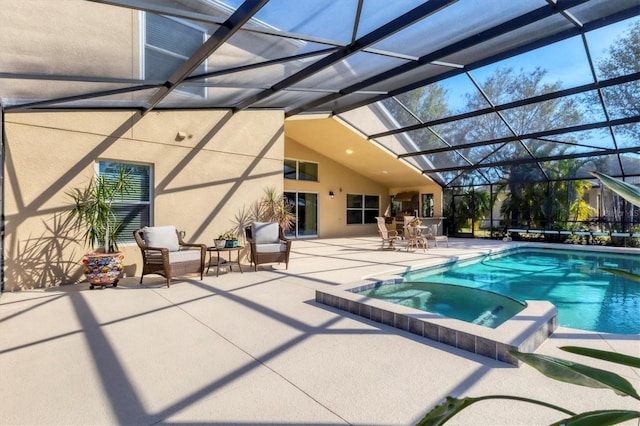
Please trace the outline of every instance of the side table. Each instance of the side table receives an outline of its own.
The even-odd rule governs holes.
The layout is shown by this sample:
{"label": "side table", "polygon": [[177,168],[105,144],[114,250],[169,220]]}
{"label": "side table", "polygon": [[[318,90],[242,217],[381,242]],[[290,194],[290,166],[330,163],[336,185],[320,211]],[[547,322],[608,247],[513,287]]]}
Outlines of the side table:
{"label": "side table", "polygon": [[[237,264],[239,269],[241,273],[243,273],[240,262],[240,250],[244,248],[244,246],[238,246],[230,248],[218,248],[213,246],[211,247],[207,247],[207,251],[209,252],[209,260],[206,273],[208,274],[209,270],[212,265],[212,258],[214,251],[217,256],[217,260],[214,266],[216,266],[216,277],[220,276],[219,275],[219,270],[221,265],[228,263],[230,271],[232,271],[231,252],[236,251],[237,253]],[[229,252],[229,260],[221,259],[220,254],[222,252]]]}

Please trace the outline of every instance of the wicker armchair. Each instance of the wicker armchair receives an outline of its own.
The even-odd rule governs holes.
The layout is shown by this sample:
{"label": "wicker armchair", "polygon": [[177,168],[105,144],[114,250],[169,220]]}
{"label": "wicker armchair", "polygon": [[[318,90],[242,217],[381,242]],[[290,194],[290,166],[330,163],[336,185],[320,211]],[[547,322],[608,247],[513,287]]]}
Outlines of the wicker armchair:
{"label": "wicker armchair", "polygon": [[143,269],[140,282],[141,285],[145,274],[158,274],[166,277],[168,288],[173,277],[190,273],[200,273],[200,279],[203,280],[205,260],[207,248],[206,244],[193,244],[185,243],[174,226],[160,226],[158,227],[147,227],[134,231],[134,237],[141,250],[143,263]]}
{"label": "wicker armchair", "polygon": [[246,228],[246,239],[250,246],[250,254],[251,262],[254,266],[254,270],[257,270],[258,265],[267,263],[284,262],[288,270],[288,267],[291,244],[291,240],[286,239],[282,228],[275,222],[254,222],[251,226]]}

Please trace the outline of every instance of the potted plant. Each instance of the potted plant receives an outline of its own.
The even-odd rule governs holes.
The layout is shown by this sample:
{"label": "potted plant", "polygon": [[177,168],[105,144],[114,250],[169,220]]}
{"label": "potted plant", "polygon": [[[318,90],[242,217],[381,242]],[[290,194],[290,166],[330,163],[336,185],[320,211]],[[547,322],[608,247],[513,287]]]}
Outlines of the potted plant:
{"label": "potted plant", "polygon": [[69,218],[75,221],[75,227],[84,228],[83,238],[85,246],[90,247],[92,251],[86,254],[83,260],[85,274],[92,290],[95,285],[105,286],[110,285],[116,286],[123,267],[123,254],[118,251],[117,238],[117,233],[122,225],[114,210],[113,202],[118,199],[123,199],[132,191],[131,172],[122,166],[116,173],[101,175],[91,180],[85,188],[75,188],[66,194],[74,201],[69,214]]}
{"label": "potted plant", "polygon": [[217,249],[221,249],[226,247],[226,240],[224,234],[221,234],[214,240],[215,246]]}
{"label": "potted plant", "polygon": [[225,240],[225,248],[234,248],[238,246],[238,242],[237,238],[234,234],[230,232],[226,232],[219,237]]}
{"label": "potted plant", "polygon": [[238,242],[237,238],[232,232],[226,232],[219,235],[217,239],[215,239],[216,248],[220,249],[225,248],[233,248],[238,246]]}
{"label": "potted plant", "polygon": [[255,201],[248,207],[243,207],[235,216],[233,223],[233,227],[230,232],[236,236],[245,235],[245,231],[254,221],[265,222],[277,222],[282,228],[285,233],[292,229],[297,219],[296,215],[293,213],[291,205],[287,203],[284,196],[277,194],[275,188],[270,187],[265,189],[263,197]]}

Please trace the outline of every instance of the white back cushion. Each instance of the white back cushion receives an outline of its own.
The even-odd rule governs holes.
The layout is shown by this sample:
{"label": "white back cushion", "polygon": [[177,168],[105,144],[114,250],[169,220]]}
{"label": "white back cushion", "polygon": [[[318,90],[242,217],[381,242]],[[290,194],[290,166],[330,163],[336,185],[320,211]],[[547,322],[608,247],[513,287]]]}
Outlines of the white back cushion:
{"label": "white back cushion", "polygon": [[256,244],[273,243],[279,243],[279,227],[278,223],[274,222],[254,222],[252,225],[252,237]]}
{"label": "white back cushion", "polygon": [[175,226],[157,226],[155,227],[143,227],[143,233],[144,241],[148,246],[160,248],[166,248],[170,251],[176,251],[180,249]]}

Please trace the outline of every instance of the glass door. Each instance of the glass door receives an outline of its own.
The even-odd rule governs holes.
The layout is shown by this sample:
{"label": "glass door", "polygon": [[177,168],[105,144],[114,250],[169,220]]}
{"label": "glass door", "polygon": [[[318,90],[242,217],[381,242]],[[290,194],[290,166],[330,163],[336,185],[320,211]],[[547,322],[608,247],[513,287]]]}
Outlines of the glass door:
{"label": "glass door", "polygon": [[292,238],[305,238],[318,236],[318,213],[317,204],[318,196],[316,193],[294,192],[285,192],[284,196],[286,203],[290,206],[297,219],[294,225],[290,230],[286,232],[286,236]]}

